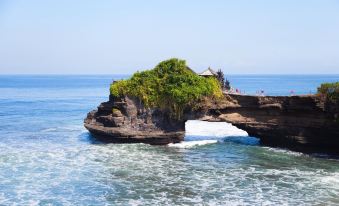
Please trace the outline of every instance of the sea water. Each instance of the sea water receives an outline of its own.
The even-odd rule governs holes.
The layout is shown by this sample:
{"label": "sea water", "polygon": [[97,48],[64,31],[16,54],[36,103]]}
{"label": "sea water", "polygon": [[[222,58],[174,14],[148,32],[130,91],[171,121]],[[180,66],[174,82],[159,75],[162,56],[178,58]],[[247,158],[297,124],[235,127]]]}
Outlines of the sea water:
{"label": "sea water", "polygon": [[[100,76],[0,76],[0,205],[339,205],[339,160],[304,154],[283,149],[261,146],[255,137],[249,137],[246,132],[226,123],[209,124],[204,122],[192,121],[186,123],[187,132],[185,142],[177,145],[161,146],[152,146],[144,144],[106,144],[99,142],[84,129],[83,122],[87,112],[95,108],[99,103],[108,100],[109,86],[112,79],[121,79],[127,77],[119,75],[104,75]],[[290,89],[299,94],[313,93],[321,82],[339,81],[339,75],[299,76],[245,75],[247,76],[229,76],[232,86],[250,94],[255,94],[257,90],[265,90],[265,94],[278,95],[290,95]]]}

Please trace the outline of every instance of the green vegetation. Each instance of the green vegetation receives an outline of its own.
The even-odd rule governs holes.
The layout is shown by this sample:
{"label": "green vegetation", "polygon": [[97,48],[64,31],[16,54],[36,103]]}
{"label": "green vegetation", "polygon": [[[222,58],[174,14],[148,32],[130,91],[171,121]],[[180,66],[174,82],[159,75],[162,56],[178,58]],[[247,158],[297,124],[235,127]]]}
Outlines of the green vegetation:
{"label": "green vegetation", "polygon": [[136,72],[130,79],[118,81],[113,83],[110,88],[110,93],[115,96],[120,96],[127,95],[137,97],[143,102],[146,107],[157,107],[164,110],[168,109],[174,118],[181,119],[184,109],[189,106],[193,107],[195,103],[205,97],[218,98],[222,98],[222,93],[219,82],[215,77],[207,78],[201,77],[196,74],[186,66],[186,61],[174,58],[159,63],[154,69],[141,72]]}
{"label": "green vegetation", "polygon": [[339,82],[334,82],[336,83],[324,83],[319,87],[318,88],[318,94],[325,95],[329,100],[334,102],[339,101]]}
{"label": "green vegetation", "polygon": [[112,111],[112,113],[120,112],[120,110],[116,108],[113,108]]}

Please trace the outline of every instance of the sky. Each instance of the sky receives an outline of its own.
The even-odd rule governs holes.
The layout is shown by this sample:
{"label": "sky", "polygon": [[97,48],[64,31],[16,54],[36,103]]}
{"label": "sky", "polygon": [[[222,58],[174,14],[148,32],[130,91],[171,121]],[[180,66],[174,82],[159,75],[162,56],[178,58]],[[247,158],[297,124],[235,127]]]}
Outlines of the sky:
{"label": "sky", "polygon": [[185,59],[190,67],[198,72],[210,67],[223,70],[227,74],[339,74],[339,0],[189,0],[123,0],[119,1],[93,0],[0,0],[0,74],[130,74],[138,70],[151,69],[160,61],[175,57]]}

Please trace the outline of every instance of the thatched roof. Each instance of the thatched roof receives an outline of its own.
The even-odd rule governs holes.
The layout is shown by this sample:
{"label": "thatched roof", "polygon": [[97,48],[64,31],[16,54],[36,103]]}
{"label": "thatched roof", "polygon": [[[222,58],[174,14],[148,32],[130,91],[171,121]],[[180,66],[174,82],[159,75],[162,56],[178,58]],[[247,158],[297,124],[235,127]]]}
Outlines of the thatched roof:
{"label": "thatched roof", "polygon": [[201,76],[217,76],[217,73],[209,67],[208,69],[204,71],[199,74]]}

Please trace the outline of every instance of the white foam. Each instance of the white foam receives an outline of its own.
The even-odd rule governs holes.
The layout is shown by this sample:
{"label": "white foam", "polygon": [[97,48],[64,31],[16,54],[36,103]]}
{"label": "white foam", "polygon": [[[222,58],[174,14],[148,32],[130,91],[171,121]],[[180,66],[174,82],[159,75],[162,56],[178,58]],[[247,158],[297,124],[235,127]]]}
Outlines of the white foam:
{"label": "white foam", "polygon": [[185,141],[178,143],[168,145],[169,147],[182,148],[190,148],[210,144],[215,144],[220,140],[226,137],[248,137],[248,133],[236,127],[229,123],[223,122],[208,122],[196,120],[190,120],[186,122],[185,127],[186,132],[185,135]]}
{"label": "white foam", "polygon": [[62,126],[58,127],[48,128],[41,130],[41,132],[48,132],[63,131],[87,131],[82,125],[78,126],[80,125],[71,125],[67,126]]}
{"label": "white foam", "polygon": [[185,141],[178,143],[173,143],[175,144],[171,143],[167,145],[170,147],[181,148],[190,148],[194,147],[199,146],[210,144],[213,144],[219,142],[216,140],[200,140],[196,141]]}
{"label": "white foam", "polygon": [[185,123],[186,136],[190,138],[193,136],[201,139],[201,137],[210,137],[219,138],[235,136],[248,136],[247,132],[236,127],[229,123],[223,122],[210,122],[195,120],[190,120]]}
{"label": "white foam", "polygon": [[326,176],[322,176],[321,178],[321,182],[328,184],[338,185],[339,183],[339,173],[337,172]]}
{"label": "white foam", "polygon": [[41,130],[41,132],[46,132],[57,131],[57,128],[49,128]]}
{"label": "white foam", "polygon": [[281,148],[264,147],[263,147],[264,148],[270,151],[272,151],[276,153],[281,153],[289,155],[298,156],[303,156],[306,154],[299,152],[293,151]]}

